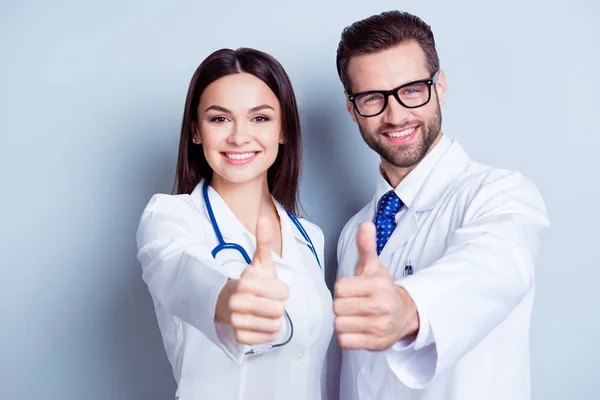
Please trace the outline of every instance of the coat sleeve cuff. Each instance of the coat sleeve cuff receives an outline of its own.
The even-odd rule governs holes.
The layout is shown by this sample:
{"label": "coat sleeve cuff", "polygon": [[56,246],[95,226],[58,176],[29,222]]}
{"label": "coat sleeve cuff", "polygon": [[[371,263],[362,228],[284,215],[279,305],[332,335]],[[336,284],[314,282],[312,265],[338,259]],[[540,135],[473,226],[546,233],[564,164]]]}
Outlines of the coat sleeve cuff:
{"label": "coat sleeve cuff", "polygon": [[235,338],[235,333],[233,328],[230,324],[215,322],[216,336],[222,349],[237,365],[241,365],[244,359],[245,353],[249,350],[249,346],[238,342]]}
{"label": "coat sleeve cuff", "polygon": [[[218,298],[229,277],[212,268],[188,268],[191,274],[187,276],[188,283],[195,280],[198,284],[197,286],[187,287],[180,292],[190,295],[189,301],[193,304],[207,305],[205,307],[195,308],[195,312],[190,309],[188,304],[184,308],[189,310],[191,324],[203,332],[208,339],[215,345],[222,349],[227,355],[231,359],[238,365],[242,363],[246,349],[245,345],[240,344],[236,341],[233,329],[230,324],[218,323],[215,319],[215,311]],[[194,290],[195,287],[201,287],[201,290]],[[180,301],[179,304],[184,303]]]}
{"label": "coat sleeve cuff", "polygon": [[416,337],[405,338],[400,340],[385,352],[386,357],[389,366],[396,376],[407,386],[414,389],[423,389],[430,383],[436,372],[438,359],[434,335],[429,321],[425,296],[425,290],[421,286],[419,280],[414,275],[397,282],[397,284],[403,287],[409,294],[413,300],[417,309],[419,320],[419,330]]}
{"label": "coat sleeve cuff", "polygon": [[[210,304],[211,313],[206,315],[200,322],[206,327],[201,330],[207,333],[209,340],[222,349],[227,355],[231,359],[239,366],[243,361],[245,352],[247,351],[247,345],[241,344],[235,339],[235,333],[231,324],[221,323],[217,322],[214,317],[216,309],[216,305],[221,291],[229,278],[217,272],[214,277],[215,281],[213,285],[209,286],[210,289],[205,291],[206,299],[199,304]],[[208,270],[215,272],[214,270]]]}

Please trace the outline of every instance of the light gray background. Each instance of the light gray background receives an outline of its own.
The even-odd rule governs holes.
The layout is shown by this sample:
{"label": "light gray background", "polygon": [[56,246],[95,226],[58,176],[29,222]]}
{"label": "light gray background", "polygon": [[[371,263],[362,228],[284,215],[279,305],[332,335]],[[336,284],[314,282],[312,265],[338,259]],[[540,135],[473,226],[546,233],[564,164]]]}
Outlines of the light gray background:
{"label": "light gray background", "polygon": [[544,1],[344,1],[338,6],[317,2],[249,1],[217,6],[217,2],[151,1],[142,2],[57,0],[53,2],[3,0],[0,6],[0,221],[0,399],[65,400],[172,399],[175,387],[162,346],[150,298],[135,257],[135,231],[142,208],[153,193],[171,191],[182,111],[189,80],[198,63],[216,48],[250,46],[272,53],[289,72],[298,97],[305,136],[305,156],[301,191],[304,208],[326,233],[328,268],[335,268],[335,242],[345,221],[372,196],[377,163],[345,111],[342,90],[335,71],[335,52],[341,29],[356,20],[398,6],[421,16],[433,27],[449,90],[442,117],[445,134],[460,141],[474,159],[493,165],[521,170],[537,183],[547,203],[552,225],[537,275],[537,294],[532,333],[533,399],[600,399],[598,364],[600,259],[598,253],[600,192],[598,188],[598,120],[599,4],[596,0]]}

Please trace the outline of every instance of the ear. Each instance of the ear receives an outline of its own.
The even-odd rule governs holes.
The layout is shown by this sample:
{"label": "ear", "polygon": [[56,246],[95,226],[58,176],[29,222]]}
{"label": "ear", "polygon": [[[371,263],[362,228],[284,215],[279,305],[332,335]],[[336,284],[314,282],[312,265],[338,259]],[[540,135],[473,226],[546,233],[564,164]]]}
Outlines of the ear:
{"label": "ear", "polygon": [[279,140],[279,144],[285,144],[287,141],[286,136],[284,132],[281,132],[280,135]]}
{"label": "ear", "polygon": [[441,68],[438,73],[438,79],[436,83],[435,82],[435,87],[439,102],[440,106],[444,105],[445,101],[445,97],[447,89],[447,84],[445,74],[444,72]]}
{"label": "ear", "polygon": [[352,102],[348,99],[347,93],[348,92],[344,91],[344,95],[346,100],[346,104],[347,110],[351,117],[354,122],[357,123],[357,121],[354,106]]}
{"label": "ear", "polygon": [[195,139],[195,144],[201,144],[201,138],[199,126],[197,122],[198,121],[192,121],[192,139]]}

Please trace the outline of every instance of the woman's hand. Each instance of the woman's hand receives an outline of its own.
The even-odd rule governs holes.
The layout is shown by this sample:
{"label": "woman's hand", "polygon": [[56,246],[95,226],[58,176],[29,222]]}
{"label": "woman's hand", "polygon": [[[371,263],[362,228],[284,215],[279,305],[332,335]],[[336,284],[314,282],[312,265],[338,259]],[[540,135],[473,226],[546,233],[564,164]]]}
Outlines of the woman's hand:
{"label": "woman's hand", "polygon": [[220,294],[218,299],[215,316],[216,320],[220,322],[231,323],[234,329],[236,340],[240,343],[253,345],[271,342],[275,339],[281,327],[281,319],[285,311],[283,302],[289,296],[289,291],[286,285],[277,278],[276,270],[271,255],[271,243],[273,235],[267,220],[261,217],[258,221],[256,230],[257,248],[252,262],[244,271],[239,280],[228,280]]}

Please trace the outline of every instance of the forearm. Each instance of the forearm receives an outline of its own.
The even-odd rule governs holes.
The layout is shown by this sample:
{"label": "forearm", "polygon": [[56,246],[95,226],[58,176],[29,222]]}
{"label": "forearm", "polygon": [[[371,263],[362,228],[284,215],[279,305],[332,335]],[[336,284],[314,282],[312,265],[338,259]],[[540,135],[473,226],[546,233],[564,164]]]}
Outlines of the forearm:
{"label": "forearm", "polygon": [[[143,277],[154,299],[162,304],[170,314],[193,326],[209,336],[214,330],[215,312],[220,294],[227,283],[228,277],[207,264],[209,260],[205,259],[199,251],[188,249],[182,250],[175,243],[162,249],[160,254],[151,254],[143,264]],[[143,255],[140,259],[146,259]]]}

